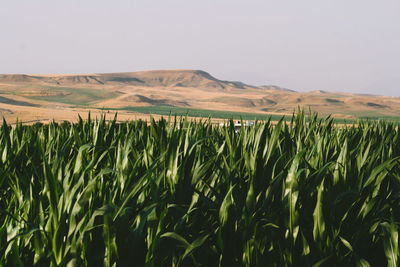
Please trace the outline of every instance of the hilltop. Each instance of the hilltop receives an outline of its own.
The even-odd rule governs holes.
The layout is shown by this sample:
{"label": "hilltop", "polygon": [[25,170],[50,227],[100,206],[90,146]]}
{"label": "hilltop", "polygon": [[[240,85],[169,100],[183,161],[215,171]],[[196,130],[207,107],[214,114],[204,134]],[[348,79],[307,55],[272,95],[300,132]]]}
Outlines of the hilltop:
{"label": "hilltop", "polygon": [[254,88],[255,87],[239,82],[225,81],[217,79],[205,71],[197,70],[153,70],[151,71],[130,72],[118,73],[81,74],[38,75],[14,74],[0,75],[0,83],[16,83],[20,84],[24,83],[56,85],[60,86],[65,85],[86,85],[127,86],[165,87],[193,87],[207,89],[225,90]]}

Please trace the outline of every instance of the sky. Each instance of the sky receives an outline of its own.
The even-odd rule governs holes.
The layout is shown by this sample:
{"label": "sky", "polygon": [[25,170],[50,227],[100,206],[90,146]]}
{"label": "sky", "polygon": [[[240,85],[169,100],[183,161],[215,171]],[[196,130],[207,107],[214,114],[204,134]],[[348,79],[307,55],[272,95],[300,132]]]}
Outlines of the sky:
{"label": "sky", "polygon": [[400,96],[400,0],[246,0],[77,0],[2,0],[0,7],[0,73],[24,73],[28,74],[128,72],[157,69],[201,69],[220,79],[240,81],[254,85],[277,85],[299,91],[322,90]]}

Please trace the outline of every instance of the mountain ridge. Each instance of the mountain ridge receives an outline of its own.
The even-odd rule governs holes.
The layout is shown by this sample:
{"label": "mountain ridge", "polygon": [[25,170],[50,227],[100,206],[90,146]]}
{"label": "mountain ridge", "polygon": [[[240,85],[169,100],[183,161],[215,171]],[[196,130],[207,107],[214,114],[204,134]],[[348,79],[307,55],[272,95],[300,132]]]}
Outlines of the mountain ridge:
{"label": "mountain ridge", "polygon": [[256,88],[256,86],[249,85],[241,82],[221,80],[216,78],[207,72],[200,70],[151,70],[149,71],[127,72],[104,73],[82,74],[42,74],[38,75],[32,74],[0,74],[0,83],[26,83],[39,82],[58,85],[75,83],[88,84],[102,84],[119,83],[137,86],[151,86],[180,87],[201,87],[207,89],[219,89],[223,90],[228,89],[237,89]]}

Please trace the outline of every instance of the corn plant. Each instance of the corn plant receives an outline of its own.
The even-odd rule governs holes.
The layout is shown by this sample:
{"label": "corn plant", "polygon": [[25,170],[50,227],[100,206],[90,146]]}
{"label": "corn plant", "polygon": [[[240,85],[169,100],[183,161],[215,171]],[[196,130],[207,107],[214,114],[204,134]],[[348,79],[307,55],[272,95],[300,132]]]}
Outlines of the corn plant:
{"label": "corn plant", "polygon": [[235,131],[233,120],[222,127],[213,126],[210,120],[195,122],[182,118],[117,123],[116,119],[107,122],[104,117],[81,119],[76,123],[58,123],[10,126],[3,120],[0,132],[0,266],[399,266],[400,188],[400,136],[397,124],[383,121],[378,122],[360,121],[353,125],[337,126],[332,118],[319,119],[315,114],[307,121],[304,112],[300,112],[288,121],[283,119],[276,124],[270,121],[258,122],[253,126]]}

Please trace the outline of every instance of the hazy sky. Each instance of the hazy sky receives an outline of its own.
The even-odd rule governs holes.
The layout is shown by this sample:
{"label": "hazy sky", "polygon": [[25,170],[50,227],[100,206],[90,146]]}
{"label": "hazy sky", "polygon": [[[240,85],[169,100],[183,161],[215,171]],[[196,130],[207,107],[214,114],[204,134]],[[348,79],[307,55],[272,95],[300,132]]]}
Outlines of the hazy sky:
{"label": "hazy sky", "polygon": [[202,69],[221,79],[238,80],[255,85],[274,84],[301,91],[317,90],[342,91],[400,96],[400,0],[258,0],[126,0],[2,0],[0,7],[0,73],[70,73],[123,72],[156,69],[172,69],[179,68]]}

